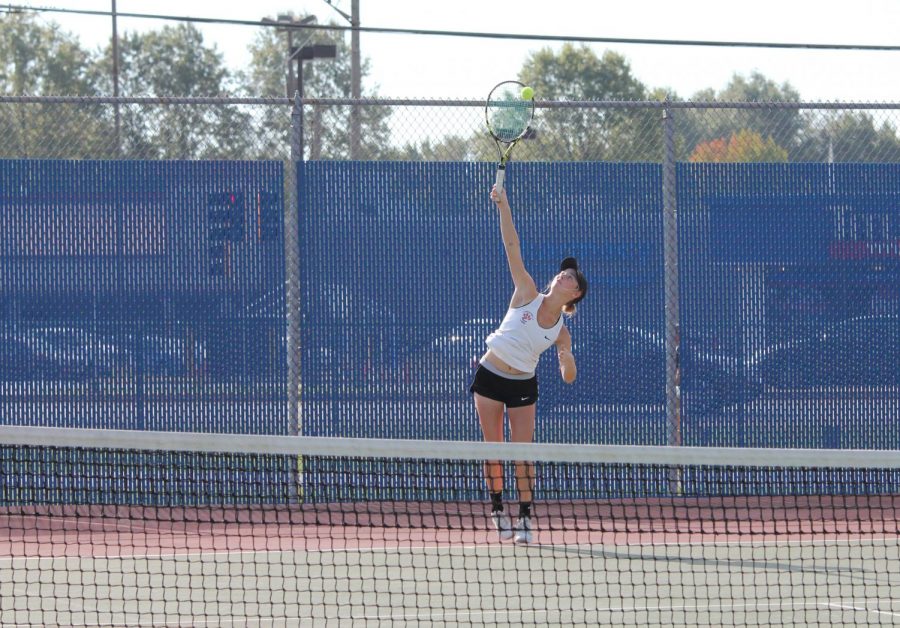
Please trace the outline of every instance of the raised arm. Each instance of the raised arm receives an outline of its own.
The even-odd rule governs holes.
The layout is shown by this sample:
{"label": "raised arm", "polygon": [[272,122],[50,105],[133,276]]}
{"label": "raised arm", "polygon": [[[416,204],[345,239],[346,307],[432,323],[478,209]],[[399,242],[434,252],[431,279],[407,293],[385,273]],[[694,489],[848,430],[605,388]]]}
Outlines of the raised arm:
{"label": "raised arm", "polygon": [[491,196],[492,201],[497,205],[500,222],[500,230],[509,268],[515,288],[511,302],[512,307],[516,307],[532,301],[538,293],[534,280],[527,271],[522,260],[520,241],[512,217],[511,209],[507,197],[506,191],[504,187],[498,195],[496,189],[492,189]]}
{"label": "raised arm", "polygon": [[565,383],[571,384],[575,381],[577,374],[577,370],[574,357],[572,353],[571,337],[567,328],[563,325],[555,344],[556,344],[561,376]]}

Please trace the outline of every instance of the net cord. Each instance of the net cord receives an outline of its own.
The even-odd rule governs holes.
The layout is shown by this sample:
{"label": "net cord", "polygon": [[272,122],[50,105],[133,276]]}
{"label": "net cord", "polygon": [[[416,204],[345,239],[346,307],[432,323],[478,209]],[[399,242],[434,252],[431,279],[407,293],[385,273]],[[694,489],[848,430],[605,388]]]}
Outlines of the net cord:
{"label": "net cord", "polygon": [[674,465],[679,466],[757,466],[787,468],[845,468],[900,469],[900,451],[882,450],[790,449],[649,446],[536,443],[509,443],[427,440],[369,439],[273,435],[224,434],[23,426],[0,426],[0,446],[72,447],[134,450],[139,451],[178,451],[275,455],[337,456],[359,458],[385,458],[512,461],[521,460],[551,463]]}

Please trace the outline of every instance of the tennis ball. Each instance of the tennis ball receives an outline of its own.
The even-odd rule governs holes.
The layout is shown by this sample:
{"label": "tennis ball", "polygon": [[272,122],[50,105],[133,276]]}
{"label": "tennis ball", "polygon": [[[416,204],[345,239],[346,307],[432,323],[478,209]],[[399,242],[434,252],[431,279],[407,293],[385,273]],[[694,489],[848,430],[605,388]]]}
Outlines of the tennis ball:
{"label": "tennis ball", "polygon": [[521,93],[521,97],[525,100],[529,100],[533,99],[534,95],[534,91],[532,87],[527,86],[522,88]]}

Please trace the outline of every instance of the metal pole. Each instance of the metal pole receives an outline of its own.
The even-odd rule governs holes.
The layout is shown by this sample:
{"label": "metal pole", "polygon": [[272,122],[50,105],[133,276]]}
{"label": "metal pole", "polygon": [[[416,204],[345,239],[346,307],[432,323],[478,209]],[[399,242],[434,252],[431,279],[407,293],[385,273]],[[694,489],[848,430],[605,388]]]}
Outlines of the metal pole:
{"label": "metal pole", "polygon": [[293,65],[290,56],[293,49],[293,31],[289,27],[286,32],[288,43],[288,48],[287,77],[287,83],[286,92],[287,98],[292,98],[293,94],[296,89],[293,73]]}
{"label": "metal pole", "polygon": [[666,353],[666,388],[667,410],[668,444],[678,446],[682,444],[681,406],[681,368],[679,356],[680,344],[678,249],[676,160],[674,138],[674,121],[671,108],[663,108],[664,146],[663,177],[663,217]]}
{"label": "metal pole", "polygon": [[[361,99],[361,60],[359,30],[360,23],[359,14],[359,0],[352,0],[351,5],[351,95],[353,99]],[[361,130],[360,109],[358,105],[354,105],[351,109],[350,158],[354,160],[360,159],[360,146]]]}
{"label": "metal pole", "polygon": [[[680,344],[678,246],[677,211],[677,177],[674,135],[674,121],[671,108],[665,107],[663,111],[664,151],[662,168],[663,182],[664,289],[665,297],[666,390],[667,443],[671,446],[682,446],[682,420]],[[675,495],[681,495],[683,491],[681,467],[675,466],[669,468],[669,491]]]}
{"label": "metal pole", "polygon": [[[303,59],[301,59],[299,53],[296,58],[297,64],[297,88],[296,90],[297,98],[301,99],[304,97],[303,76]],[[301,130],[301,140],[302,138],[302,128]],[[301,112],[301,118],[302,116],[302,110]]]}
{"label": "metal pole", "polygon": [[293,436],[301,433],[300,322],[300,270],[299,195],[299,171],[302,160],[302,129],[303,121],[300,97],[298,91],[294,96],[291,115],[290,158],[287,163],[286,182],[287,201],[284,214],[284,236],[286,275],[286,301],[288,376],[289,432]]}

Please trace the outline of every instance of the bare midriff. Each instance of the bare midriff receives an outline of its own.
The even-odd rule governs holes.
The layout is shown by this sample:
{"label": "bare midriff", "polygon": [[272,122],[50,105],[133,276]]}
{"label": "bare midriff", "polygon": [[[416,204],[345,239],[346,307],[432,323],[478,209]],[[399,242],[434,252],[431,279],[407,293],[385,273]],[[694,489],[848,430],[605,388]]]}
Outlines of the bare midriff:
{"label": "bare midriff", "polygon": [[523,375],[527,374],[526,372],[513,368],[495,354],[492,349],[488,349],[488,351],[482,356],[482,360],[488,362],[502,372],[512,375]]}

